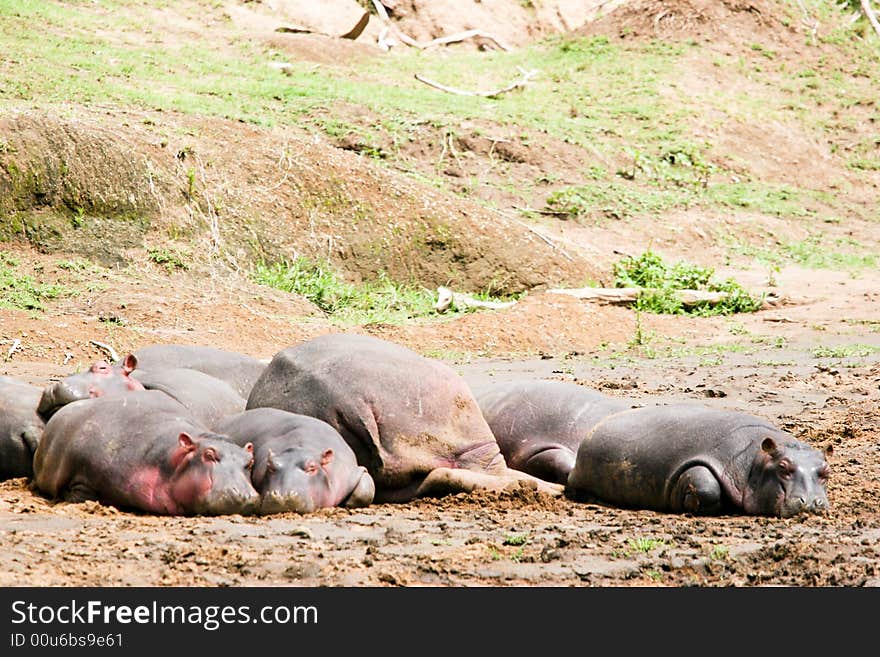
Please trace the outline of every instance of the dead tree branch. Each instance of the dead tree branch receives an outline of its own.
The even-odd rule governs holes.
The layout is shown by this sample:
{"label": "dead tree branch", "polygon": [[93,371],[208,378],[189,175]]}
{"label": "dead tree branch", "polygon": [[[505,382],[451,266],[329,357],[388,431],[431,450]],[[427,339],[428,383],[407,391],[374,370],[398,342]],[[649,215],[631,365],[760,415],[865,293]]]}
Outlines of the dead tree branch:
{"label": "dead tree branch", "polygon": [[441,84],[433,81],[417,73],[414,77],[418,80],[430,86],[442,91],[453,94],[466,96],[487,97],[491,98],[526,85],[530,79],[537,75],[537,71],[527,71],[520,69],[522,76],[520,79],[500,89],[489,91],[473,91],[463,90]]}
{"label": "dead tree branch", "polygon": [[880,35],[880,24],[869,0],[860,0],[860,2],[862,9],[872,26],[876,34]]}
{"label": "dead tree branch", "polygon": [[101,342],[94,340],[90,340],[89,343],[97,347],[101,350],[108,354],[113,362],[117,362],[119,359],[117,352],[111,346]]}

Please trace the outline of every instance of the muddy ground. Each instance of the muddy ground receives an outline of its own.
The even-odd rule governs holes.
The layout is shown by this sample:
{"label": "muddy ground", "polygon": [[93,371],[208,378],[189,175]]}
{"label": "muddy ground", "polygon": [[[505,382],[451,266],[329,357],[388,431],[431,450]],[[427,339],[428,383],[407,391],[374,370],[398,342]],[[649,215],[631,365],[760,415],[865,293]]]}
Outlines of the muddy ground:
{"label": "muddy ground", "polygon": [[[880,386],[880,338],[874,313],[876,274],[857,279],[828,275],[826,281],[804,279],[804,271],[785,270],[780,279],[791,290],[799,279],[812,301],[735,318],[663,319],[664,338],[654,333],[655,357],[649,359],[623,341],[601,348],[553,352],[553,327],[542,334],[548,349],[542,357],[471,357],[447,360],[473,385],[523,376],[574,381],[616,396],[698,401],[716,407],[747,411],[770,419],[818,448],[833,447],[829,513],[788,519],[739,516],[704,518],[620,509],[547,497],[526,489],[503,493],[461,495],[352,510],[328,509],[306,516],[287,514],[268,517],[170,518],[143,515],[94,504],[54,503],[29,490],[25,478],[0,484],[0,585],[409,586],[621,586],[748,585],[859,586],[880,584],[880,424],[877,399]],[[420,338],[415,328],[384,335],[423,351],[454,349],[458,338],[467,339],[466,326],[459,320],[433,325]],[[36,383],[69,371],[69,366],[13,357],[2,371]],[[65,314],[42,322],[40,331],[60,337],[57,326],[69,322],[65,338],[72,344],[87,344],[88,321]],[[481,329],[503,335],[514,309],[481,313]],[[189,342],[227,345],[201,320],[186,328]],[[527,313],[533,318],[553,311],[554,295],[537,295]],[[278,345],[266,339],[249,351],[264,357]],[[635,330],[631,311],[618,309],[626,332]],[[594,335],[595,326],[580,326],[580,335]],[[647,317],[643,332],[656,331]]]}
{"label": "muddy ground", "polygon": [[[160,342],[203,344],[269,358],[280,349],[329,331],[354,331],[392,340],[449,363],[469,382],[482,384],[521,376],[575,381],[610,395],[703,403],[763,416],[818,448],[833,447],[828,513],[787,519],[739,516],[705,518],[621,509],[538,495],[529,489],[375,505],[359,510],[327,509],[305,516],[189,518],[152,516],[94,504],[56,503],[31,490],[25,478],[0,483],[0,586],[730,586],[774,585],[855,587],[880,584],[880,271],[771,268],[728,254],[713,233],[724,229],[747,241],[805,239],[812,226],[767,215],[705,212],[698,208],[592,224],[554,219],[507,222],[480,202],[514,215],[518,203],[539,209],[550,189],[526,184],[547,171],[577,181],[596,156],[544,134],[529,134],[522,143],[515,125],[462,124],[458,163],[442,172],[450,190],[463,175],[480,177],[472,199],[442,196],[449,216],[460,216],[463,236],[455,249],[411,257],[403,263],[428,279],[462,252],[475,267],[459,277],[477,292],[499,264],[519,268],[511,278],[521,286],[552,279],[548,271],[532,272],[528,263],[550,263],[564,275],[591,273],[607,285],[611,262],[649,247],[674,260],[682,258],[716,268],[754,290],[776,289],[785,299],[779,306],[729,318],[657,316],[551,293],[537,285],[511,308],[406,323],[339,326],[302,298],[253,284],[242,271],[168,269],[149,259],[142,245],[108,244],[98,229],[93,240],[114,251],[108,265],[71,269],[70,258],[97,254],[77,243],[52,251],[13,241],[0,246],[26,273],[43,282],[60,282],[79,290],[34,313],[0,308],[0,372],[42,386],[105,355],[94,340],[123,352]],[[282,171],[276,155],[302,136],[294,130],[261,129],[228,121],[138,110],[130,127],[127,109],[71,107],[65,112],[85,119],[58,127],[50,110],[29,121],[45,134],[92,135],[90,124],[101,124],[98,142],[116,148],[107,134],[119,134],[167,169],[167,181],[183,180],[175,134],[216,164],[203,178],[205,200],[224,190],[227,215],[219,236],[231,240],[235,222],[252,205],[297,229],[274,231],[303,240],[298,249],[331,240],[349,241],[343,262],[353,274],[376,263],[358,258],[358,242],[384,235],[385,225],[360,224],[357,230],[334,214],[296,214],[305,192],[286,180],[329,165],[349,186],[337,209],[375,207],[378,217],[394,216],[405,230],[420,213],[425,190],[391,169],[417,174],[437,170],[446,152],[427,126],[381,175],[348,136],[322,142]],[[720,158],[733,157],[762,180],[796,184],[803,175],[834,194],[844,188],[857,212],[823,228],[826,235],[873,248],[880,243],[880,221],[863,219],[875,205],[880,171],[850,171],[824,140],[779,124],[756,126],[730,119],[694,129],[717,145]],[[770,43],[784,57],[841,60],[831,46],[806,48],[803,29],[771,20],[774,3],[678,1],[672,14],[650,1],[636,6],[658,9],[646,23],[644,10],[626,14],[615,24],[587,28],[629,39],[695,35],[724,57],[762,58],[754,43]],[[682,89],[753,85],[697,58],[681,78]],[[331,51],[317,34],[285,41],[291,55],[323,62]],[[423,3],[398,3],[401,23],[420,38],[436,37],[432,20],[417,20]],[[156,223],[207,211],[173,193]],[[376,117],[341,103],[332,110],[354,125],[376,123]],[[877,133],[872,123],[854,121],[852,140]],[[163,38],[178,39],[186,24],[169,19]],[[151,132],[172,134],[172,145],[159,147]],[[84,188],[93,192],[94,168],[83,171]],[[499,143],[511,151],[499,161],[494,152]],[[475,247],[467,231],[486,238]],[[390,187],[408,191],[389,200]],[[402,258],[382,251],[392,265]]]}

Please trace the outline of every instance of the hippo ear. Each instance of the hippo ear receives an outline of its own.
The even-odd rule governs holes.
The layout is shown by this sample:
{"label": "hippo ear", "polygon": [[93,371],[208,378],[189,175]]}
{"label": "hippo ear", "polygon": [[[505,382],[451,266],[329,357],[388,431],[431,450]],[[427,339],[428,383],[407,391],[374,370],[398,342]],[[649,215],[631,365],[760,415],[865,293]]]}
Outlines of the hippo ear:
{"label": "hippo ear", "polygon": [[125,358],[123,362],[122,369],[125,374],[129,374],[137,368],[138,361],[135,355],[130,352]]}
{"label": "hippo ear", "polygon": [[178,439],[180,449],[188,452],[192,451],[196,449],[196,445],[192,438],[189,434],[185,432],[180,432]]}
{"label": "hippo ear", "polygon": [[765,437],[761,444],[761,450],[770,456],[770,457],[775,458],[779,456],[780,452],[776,442],[770,437]]}
{"label": "hippo ear", "polygon": [[321,459],[321,463],[322,467],[329,465],[332,461],[334,457],[334,453],[333,450],[328,448],[323,453]]}
{"label": "hippo ear", "polygon": [[247,442],[243,447],[249,454],[253,455],[253,445],[251,442]]}

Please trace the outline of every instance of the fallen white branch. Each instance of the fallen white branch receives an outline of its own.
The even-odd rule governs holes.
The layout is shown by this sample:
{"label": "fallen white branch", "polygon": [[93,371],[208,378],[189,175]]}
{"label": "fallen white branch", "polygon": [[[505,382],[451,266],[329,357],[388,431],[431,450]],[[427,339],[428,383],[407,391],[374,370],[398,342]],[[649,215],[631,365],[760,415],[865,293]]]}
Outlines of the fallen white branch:
{"label": "fallen white branch", "polygon": [[489,91],[473,91],[463,90],[441,84],[433,81],[417,73],[414,77],[418,80],[430,86],[442,91],[453,94],[467,96],[489,97],[491,98],[524,86],[539,72],[535,71],[527,71],[520,69],[522,76],[520,79],[500,89]]}
{"label": "fallen white branch", "polygon": [[112,362],[116,363],[119,359],[119,357],[115,350],[111,346],[101,342],[94,340],[90,340],[90,344],[94,345],[105,352],[110,356]]}
{"label": "fallen white branch", "polygon": [[869,0],[860,0],[861,7],[876,33],[880,36],[880,24]]}
{"label": "fallen white branch", "polygon": [[[500,50],[511,51],[511,47],[496,36],[483,31],[474,29],[442,37],[439,37],[427,42],[419,42],[406,34],[392,22],[383,4],[378,0],[371,1],[380,19],[404,44],[421,49],[458,42],[473,38],[481,38],[493,42]],[[385,50],[393,44],[386,40],[384,32],[379,36],[379,46]]]}
{"label": "fallen white branch", "polygon": [[74,358],[74,354],[67,352],[66,351],[64,360],[62,364],[65,365],[71,360]]}
{"label": "fallen white branch", "polygon": [[14,339],[10,348],[7,353],[5,360],[8,361],[16,351],[21,351],[21,339]]}
{"label": "fallen white branch", "polygon": [[465,310],[469,308],[477,308],[500,309],[511,307],[516,304],[516,301],[504,302],[495,302],[479,300],[467,294],[455,292],[449,288],[441,286],[437,288],[438,296],[438,300],[434,306],[435,310],[439,313],[443,313],[451,307],[454,307],[459,310]]}

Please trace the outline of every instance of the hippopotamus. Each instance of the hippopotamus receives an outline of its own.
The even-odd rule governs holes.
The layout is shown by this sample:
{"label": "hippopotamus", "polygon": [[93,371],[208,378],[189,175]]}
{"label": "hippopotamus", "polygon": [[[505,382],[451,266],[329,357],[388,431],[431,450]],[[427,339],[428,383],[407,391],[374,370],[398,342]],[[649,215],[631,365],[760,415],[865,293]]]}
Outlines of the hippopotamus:
{"label": "hippopotamus", "polygon": [[173,368],[184,368],[199,371],[224,381],[232,387],[245,400],[256,381],[266,368],[266,363],[247,355],[204,346],[177,344],[160,344],[145,347],[133,352],[141,369],[149,371]]}
{"label": "hippopotamus", "polygon": [[30,477],[33,473],[33,456],[42,435],[44,424],[42,419],[37,413],[37,406],[41,397],[42,389],[10,377],[0,376],[0,480],[18,477]]}
{"label": "hippopotamus", "polygon": [[46,387],[43,392],[38,408],[41,416],[47,419],[61,406],[76,400],[105,396],[111,396],[145,390],[158,390],[177,400],[192,411],[209,428],[223,417],[244,411],[246,402],[228,383],[200,371],[182,368],[160,368],[146,371],[135,354],[128,354],[118,365],[111,365],[105,361],[97,361],[85,372],[70,375]]}
{"label": "hippopotamus", "polygon": [[260,497],[251,482],[253,445],[239,446],[205,428],[178,402],[158,391],[138,391],[127,395],[92,398],[69,403],[54,414],[47,424],[34,458],[34,482],[37,489],[51,498],[76,502],[94,500],[124,508],[132,508],[158,514],[190,515],[248,514],[257,511]]}
{"label": "hippopotamus", "polygon": [[421,496],[437,496],[480,488],[501,490],[522,480],[549,494],[561,494],[563,487],[509,468],[465,381],[452,368],[397,344],[374,337],[351,334],[327,334],[278,352],[255,384],[247,401],[247,409],[271,407],[324,420],[339,432],[353,450],[360,465],[364,465],[376,484],[376,502],[406,501]]}
{"label": "hippopotamus", "polygon": [[130,375],[138,365],[138,360],[130,353],[117,365],[111,365],[105,360],[95,361],[87,371],[69,375],[54,383],[47,385],[43,390],[38,404],[37,411],[41,418],[46,421],[61,407],[73,401],[127,392],[144,390],[144,386]]}
{"label": "hippopotamus", "polygon": [[507,383],[495,384],[475,391],[476,399],[509,467],[525,472],[542,479],[564,485],[575,462],[575,457],[581,441],[602,418],[637,405],[634,401],[609,397],[598,392],[573,383],[542,380],[521,380]]}
{"label": "hippopotamus", "polygon": [[308,513],[323,507],[342,506],[352,508],[370,505],[376,489],[372,478],[363,466],[358,465],[353,451],[333,427],[318,419],[272,408],[258,408],[225,418],[215,429],[238,445],[253,444],[254,462],[251,479],[261,498],[260,513],[267,514],[291,511],[301,513]]}
{"label": "hippopotamus", "polygon": [[227,416],[243,412],[247,402],[226,382],[200,371],[182,368],[173,368],[153,370],[145,370],[138,366],[131,376],[142,384],[145,389],[161,391],[180,402],[208,427],[213,429],[216,423]]}
{"label": "hippopotamus", "polygon": [[566,495],[574,499],[593,498],[615,505],[668,512],[686,512],[709,515],[732,513],[788,517],[803,512],[818,512],[828,508],[827,489],[829,448],[823,453],[759,418],[746,413],[711,408],[696,404],[678,403],[625,410],[606,417],[584,436],[566,485]]}

